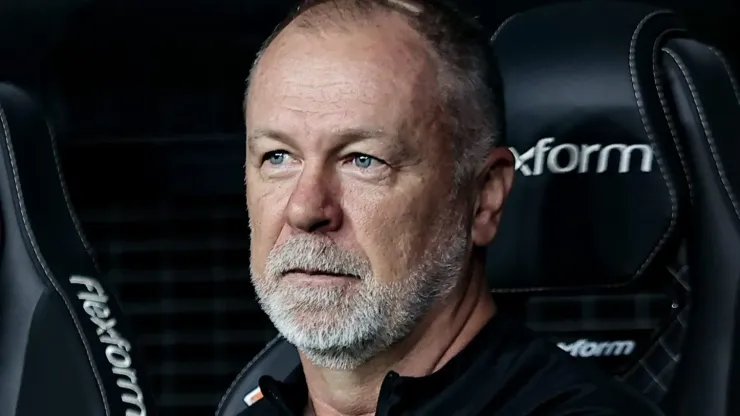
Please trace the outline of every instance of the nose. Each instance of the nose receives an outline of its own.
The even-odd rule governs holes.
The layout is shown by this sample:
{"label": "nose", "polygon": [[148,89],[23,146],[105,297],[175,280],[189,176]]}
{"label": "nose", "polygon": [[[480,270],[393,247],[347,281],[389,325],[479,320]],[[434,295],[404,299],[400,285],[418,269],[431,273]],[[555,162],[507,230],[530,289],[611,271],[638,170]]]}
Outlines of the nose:
{"label": "nose", "polygon": [[330,178],[319,169],[308,170],[305,167],[289,200],[286,212],[288,224],[294,229],[306,232],[328,232],[335,231],[340,228],[342,221],[342,212],[340,204]]}

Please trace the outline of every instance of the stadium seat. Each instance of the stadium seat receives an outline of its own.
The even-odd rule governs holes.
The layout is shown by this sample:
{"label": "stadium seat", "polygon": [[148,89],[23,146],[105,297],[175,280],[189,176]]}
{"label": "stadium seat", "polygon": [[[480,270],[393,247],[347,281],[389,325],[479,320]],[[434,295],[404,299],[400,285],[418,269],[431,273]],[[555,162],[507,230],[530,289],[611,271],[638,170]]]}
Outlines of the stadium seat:
{"label": "stadium seat", "polygon": [[0,188],[2,253],[0,268],[0,416],[21,416],[73,415],[78,416],[152,416],[154,410],[141,364],[132,344],[132,337],[113,293],[102,278],[68,199],[57,156],[53,133],[37,105],[25,92],[9,84],[0,84]]}
{"label": "stadium seat", "polygon": [[[719,52],[691,38],[673,12],[637,3],[588,1],[544,6],[511,17],[496,30],[491,41],[502,72],[508,144],[516,159],[517,174],[498,235],[490,247],[486,271],[501,313],[521,317],[527,325],[571,354],[609,372],[660,405],[669,414],[693,416],[730,416],[740,411],[731,394],[740,374],[734,351],[740,348],[738,298],[740,232],[737,200],[733,191],[740,180],[740,167],[726,161],[740,153],[738,88]],[[279,336],[245,367],[221,400],[216,416],[234,416],[251,402],[260,375],[283,378],[299,363],[295,349]]]}

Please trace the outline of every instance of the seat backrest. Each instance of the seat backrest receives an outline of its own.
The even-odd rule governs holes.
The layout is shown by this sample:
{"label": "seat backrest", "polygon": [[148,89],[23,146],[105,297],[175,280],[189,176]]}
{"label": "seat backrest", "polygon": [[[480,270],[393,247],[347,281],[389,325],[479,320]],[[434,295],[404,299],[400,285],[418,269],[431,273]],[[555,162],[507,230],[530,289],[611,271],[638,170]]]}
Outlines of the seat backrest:
{"label": "seat backrest", "polygon": [[684,154],[680,152],[678,132],[665,116],[671,109],[660,89],[660,47],[673,38],[686,35],[674,13],[639,3],[592,1],[551,5],[516,15],[500,25],[492,41],[502,73],[509,145],[517,158],[517,174],[496,240],[490,245],[486,268],[501,312],[519,316],[532,329],[548,338],[575,357],[586,360],[619,378],[660,404],[673,378],[685,336],[691,280],[685,257],[690,202]]}
{"label": "seat backrest", "polygon": [[[666,70],[662,49],[676,42],[692,42],[674,13],[638,3],[589,1],[540,7],[511,17],[495,31],[491,41],[502,73],[508,144],[516,157],[517,173],[497,237],[490,247],[486,270],[501,313],[520,317],[527,325],[579,359],[587,360],[629,384],[666,409],[674,409],[674,391],[697,405],[683,415],[729,415],[726,407],[710,407],[719,397],[708,393],[710,387],[690,391],[691,379],[682,387],[678,374],[702,374],[727,391],[730,380],[715,367],[730,367],[729,354],[722,355],[722,364],[702,368],[703,362],[732,345],[730,332],[721,341],[724,347],[711,347],[712,339],[692,339],[717,332],[700,326],[732,331],[734,320],[718,327],[707,318],[736,308],[737,285],[729,284],[720,306],[711,304],[721,298],[698,299],[695,290],[706,287],[720,290],[705,257],[716,250],[706,231],[697,232],[693,215],[700,215],[692,204],[691,169],[683,136],[686,117],[679,117],[663,77]],[[216,415],[233,416],[248,404],[263,373],[280,379],[290,372],[286,367],[299,365],[296,352],[279,337],[241,372],[223,399]],[[727,206],[706,198],[703,210],[709,217],[716,208],[728,215]],[[725,97],[732,95],[731,85],[719,85]],[[707,304],[697,309],[696,301]],[[685,361],[684,350],[692,357]]]}
{"label": "seat backrest", "polygon": [[0,84],[0,188],[2,252],[0,267],[0,414],[10,416],[70,415],[81,416],[152,416],[154,409],[130,332],[112,292],[101,277],[71,206],[62,178],[53,135],[39,108],[26,93],[9,84]]}
{"label": "seat backrest", "polygon": [[671,12],[633,3],[590,2],[555,5],[514,17],[500,28],[493,43],[503,71],[511,147],[520,156],[518,181],[508,202],[518,208],[508,214],[492,249],[489,274],[500,305],[512,304],[525,309],[521,316],[535,329],[548,336],[573,355],[594,362],[656,401],[671,415],[734,415],[740,410],[732,388],[739,386],[738,337],[740,262],[735,252],[740,246],[739,212],[734,190],[740,180],[740,170],[728,161],[740,151],[738,87],[720,51],[691,38]]}
{"label": "seat backrest", "polygon": [[737,197],[740,186],[740,122],[740,87],[726,59],[720,51],[692,39],[678,38],[667,42],[660,48],[662,89],[669,98],[675,119],[671,120],[678,128],[688,167],[693,201],[687,262],[693,276],[691,312],[688,318],[688,330],[679,365],[665,404],[675,415],[740,415],[740,338],[740,216],[740,202]]}

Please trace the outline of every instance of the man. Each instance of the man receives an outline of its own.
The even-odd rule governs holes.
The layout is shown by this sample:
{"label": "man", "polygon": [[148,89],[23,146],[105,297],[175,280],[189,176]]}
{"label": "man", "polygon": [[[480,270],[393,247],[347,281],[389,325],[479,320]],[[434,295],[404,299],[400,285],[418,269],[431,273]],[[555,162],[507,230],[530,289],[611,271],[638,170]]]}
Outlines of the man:
{"label": "man", "polygon": [[263,397],[242,415],[622,415],[658,414],[635,393],[603,374],[582,366],[548,342],[538,340],[525,329],[498,316],[484,277],[484,248],[494,238],[513,176],[512,154],[500,144],[503,129],[495,71],[484,36],[442,4],[413,0],[328,0],[305,4],[270,37],[253,67],[246,97],[247,156],[246,161],[247,204],[250,217],[252,279],[261,305],[279,331],[300,353],[302,365],[285,384],[265,376],[259,381]]}

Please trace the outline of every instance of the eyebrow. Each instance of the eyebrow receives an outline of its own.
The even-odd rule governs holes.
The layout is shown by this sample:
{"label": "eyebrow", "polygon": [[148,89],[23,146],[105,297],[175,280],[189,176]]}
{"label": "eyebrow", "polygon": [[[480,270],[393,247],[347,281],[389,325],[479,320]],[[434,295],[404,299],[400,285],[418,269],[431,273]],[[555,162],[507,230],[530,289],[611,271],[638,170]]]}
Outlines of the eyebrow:
{"label": "eyebrow", "polygon": [[[345,146],[355,142],[370,139],[379,139],[387,145],[401,151],[406,147],[395,134],[389,134],[381,128],[341,128],[333,131],[328,135],[339,138],[338,146]],[[255,141],[266,138],[276,140],[291,146],[297,147],[296,139],[284,132],[273,129],[258,128],[249,132],[247,136],[247,146],[251,147]]]}
{"label": "eyebrow", "polygon": [[[332,131],[330,136],[345,138],[351,140],[359,140],[369,138],[377,138],[390,136],[381,129],[365,128],[344,128]],[[257,128],[249,133],[247,140],[254,140],[260,138],[270,138],[282,141],[293,141],[293,139],[287,134],[278,130],[266,128]]]}
{"label": "eyebrow", "polygon": [[283,142],[291,142],[292,138],[288,135],[279,131],[271,129],[263,129],[259,128],[252,131],[249,131],[247,135],[247,140],[248,144],[255,141],[259,139],[269,138]]}

